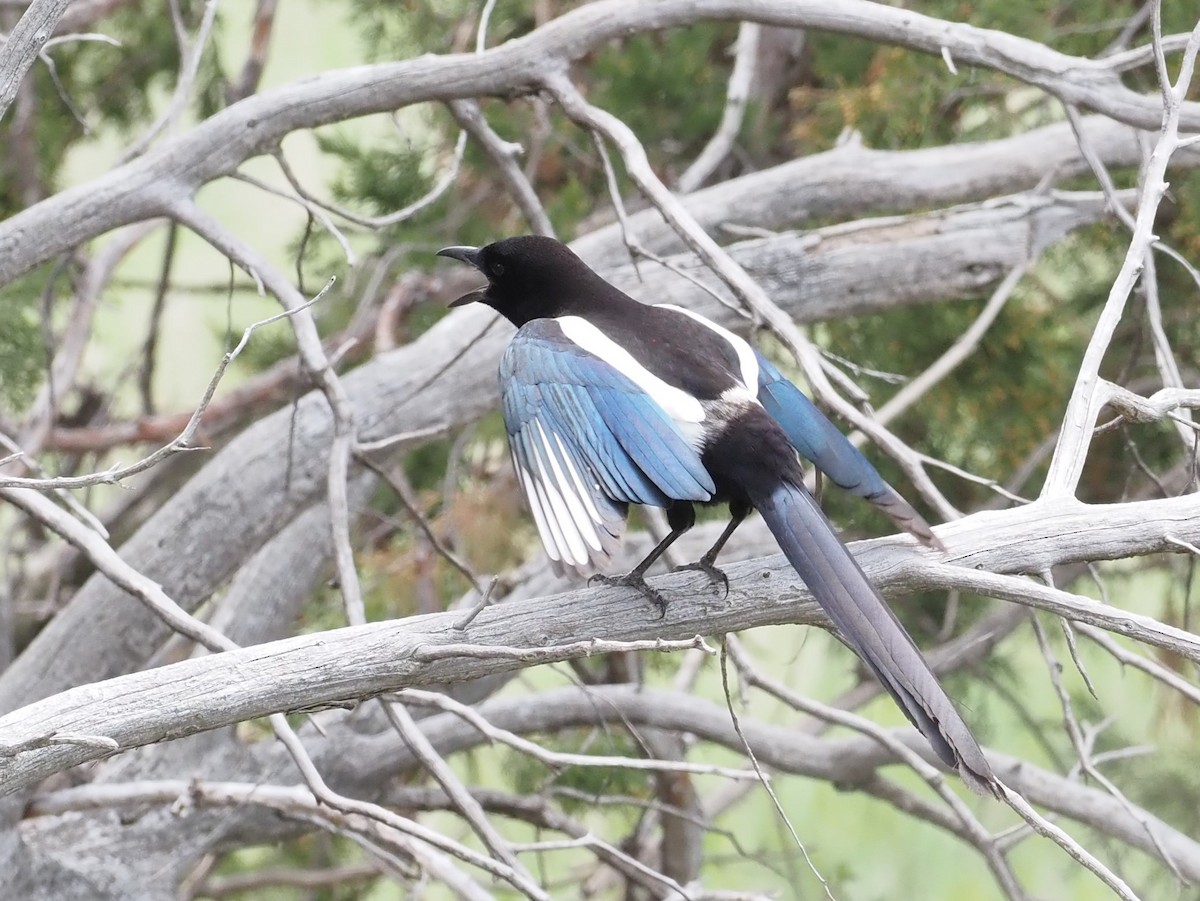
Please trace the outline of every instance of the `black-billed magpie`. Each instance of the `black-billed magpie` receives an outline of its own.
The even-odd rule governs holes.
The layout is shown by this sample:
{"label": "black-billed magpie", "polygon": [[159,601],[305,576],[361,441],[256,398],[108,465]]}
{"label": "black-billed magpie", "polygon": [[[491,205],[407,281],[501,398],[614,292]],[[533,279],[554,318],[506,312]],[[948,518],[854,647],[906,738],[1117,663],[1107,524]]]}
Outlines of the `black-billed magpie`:
{"label": "black-billed magpie", "polygon": [[798,452],[838,485],[873,502],[926,545],[942,547],[926,521],[886,483],[873,466],[805,396],[746,341],[701,316],[676,306],[641,304],[605,281],[559,241],[543,236],[521,236],[481,247],[450,246],[437,253],[475,266],[488,280],[487,286],[458,298],[451,306],[480,302],[495,308],[518,328],[499,366],[503,411],[517,474],[551,563],[560,575],[568,568],[587,575],[610,560],[619,543],[630,503],[665,507],[672,532],[627,575],[600,579],[639,587],[664,611],[665,599],[642,580],[646,570],[695,520],[694,503],[728,502],[733,519],[713,547],[692,567],[724,580],[713,563],[722,546],[752,508],[760,512],[784,553],[851,648],[859,654],[941,759],[978,793],[1000,791],[994,775],[976,741],[905,630],[857,564],[805,486]]}

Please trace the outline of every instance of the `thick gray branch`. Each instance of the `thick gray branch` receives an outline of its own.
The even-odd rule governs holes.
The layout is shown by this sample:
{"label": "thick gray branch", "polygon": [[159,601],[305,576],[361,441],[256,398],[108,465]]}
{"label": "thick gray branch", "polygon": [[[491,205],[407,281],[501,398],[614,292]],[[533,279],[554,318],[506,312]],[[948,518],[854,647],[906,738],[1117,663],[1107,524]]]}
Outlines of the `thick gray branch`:
{"label": "thick gray branch", "polygon": [[[923,215],[870,219],[803,233],[791,233],[739,243],[730,248],[733,257],[796,322],[838,319],[930,301],[928,287],[939,284],[947,297],[982,297],[1012,270],[1037,259],[1045,248],[1076,228],[1105,217],[1106,203],[1098,193],[1044,195],[1025,194]],[[729,318],[721,303],[691,287],[673,270],[642,261],[636,269],[629,263],[604,274],[629,294],[658,302],[676,302],[681,289],[689,295],[686,305],[714,319]],[[723,280],[695,257],[689,254],[670,259],[672,264],[732,304],[737,303]]]}
{"label": "thick gray branch", "polygon": [[[1162,97],[1139,94],[1125,87],[1107,63],[1062,55],[1039,43],[1000,32],[947,22],[864,0],[700,0],[604,0],[574,10],[527,35],[481,54],[420,57],[404,61],[329,72],[245,99],[206,120],[190,132],[93,181],[62,192],[0,223],[0,286],[77,245],[121,225],[170,212],[174,204],[212,180],[232,174],[243,161],[271,150],[290,132],[427,101],[446,101],[484,96],[510,96],[531,91],[551,69],[559,69],[610,40],[645,31],[675,27],[704,20],[742,19],[770,25],[841,32],[939,55],[947,51],[958,61],[1001,71],[1050,91],[1068,102],[1150,130],[1160,125]],[[1191,102],[1182,110],[1181,127],[1200,131],[1200,104]]]}
{"label": "thick gray branch", "polygon": [[[674,600],[664,620],[655,623],[652,610],[635,589],[589,589],[484,609],[465,632],[455,629],[456,613],[434,614],[308,635],[196,659],[71,689],[0,718],[0,793],[9,794],[64,769],[124,749],[207,730],[276,712],[323,706],[403,688],[478,678],[527,666],[529,657],[505,649],[551,649],[560,660],[587,654],[574,644],[585,640],[685,639],[700,633],[715,634],[780,623],[823,624],[823,617],[806,589],[781,555],[731,566],[729,598],[716,602],[705,577],[687,573],[671,574],[656,581]],[[904,537],[854,545],[867,576],[887,595],[966,582],[974,569],[993,579],[992,573],[1039,572],[1064,563],[1176,551],[1171,539],[1200,543],[1200,495],[1099,507],[1057,500],[1006,511],[977,514],[938,529],[950,550],[946,563]],[[1200,637],[1105,604],[1076,601],[1076,616],[1200,661]],[[1039,604],[1037,586],[1030,582],[1029,603]],[[57,740],[59,734],[84,737]]]}
{"label": "thick gray branch", "polygon": [[[604,722],[616,727],[651,728],[691,734],[740,754],[745,750],[723,705],[685,694],[623,685],[557,689],[539,694],[535,703],[528,697],[490,699],[477,712],[493,726],[523,735],[542,734]],[[166,836],[167,842],[151,843],[153,865],[183,867],[203,850],[281,839],[296,833],[298,826],[242,808],[236,817],[227,813],[203,818],[196,824],[178,824],[178,818],[152,813],[143,828],[93,822],[88,829],[77,821],[29,820],[22,828],[33,847],[69,849],[87,837],[99,864],[131,858],[118,850],[123,842],[141,850],[152,836]],[[1139,822],[1112,796],[1005,755],[988,753],[1003,780],[1033,803],[1070,817],[1157,858],[1164,847],[1187,880],[1200,882],[1200,843],[1143,811]],[[848,786],[868,778],[876,768],[895,761],[890,752],[866,736],[847,739],[816,738],[791,727],[743,719],[742,728],[759,761],[771,769]],[[305,738],[316,759],[340,791],[380,798],[391,779],[417,765],[413,755],[388,731],[362,737],[340,730],[326,738],[312,733]],[[87,800],[102,808],[128,794],[136,796],[138,781],[128,784],[99,785],[53,793],[34,803],[34,812],[46,814],[87,806]],[[450,713],[423,720],[420,727],[440,754],[449,755],[477,748],[486,740],[471,724]],[[243,783],[277,779],[279,750],[262,744],[250,749],[248,759],[259,765],[237,770]],[[235,761],[222,759],[196,776],[216,781],[228,778]],[[895,735],[931,762],[932,753],[916,734],[907,729]],[[180,843],[187,849],[179,860]]]}
{"label": "thick gray branch", "polygon": [[[722,226],[730,224],[782,230],[815,219],[840,221],[873,212],[903,212],[1035,189],[1050,177],[1059,181],[1091,172],[1068,121],[998,140],[947,145],[908,151],[876,150],[855,139],[831,150],[798,159],[713,186],[682,198],[686,207],[701,226],[716,238],[723,238]],[[1137,130],[1103,116],[1083,118],[1080,132],[1102,162],[1109,168],[1135,168],[1142,162]],[[678,252],[682,246],[674,231],[653,208],[629,215],[628,224],[642,246],[658,254]],[[579,238],[573,246],[596,266],[619,265],[628,255],[618,222]],[[1177,152],[1171,165],[1185,167],[1200,166],[1200,146]]]}
{"label": "thick gray branch", "polygon": [[[1089,198],[1043,198],[824,230],[806,235],[786,234],[731,246],[733,257],[771,288],[773,299],[799,321],[889,307],[897,303],[967,297],[985,290],[1048,243],[1104,214],[1102,200]],[[332,426],[326,402],[317,392],[245,430],[120,548],[123,559],[161,584],[174,600],[190,611],[218,588],[253,552],[323,493]],[[495,314],[478,307],[454,312],[414,343],[378,358],[343,378],[363,440],[475,420],[496,403],[495,366],[512,330],[506,322],[488,326]],[[74,685],[115,675],[145,660],[166,637],[166,627],[102,577],[93,577],[0,678],[0,712]],[[646,285],[633,283],[631,270],[605,272],[637,296],[692,307],[734,329],[747,324],[683,279],[643,264]],[[691,259],[679,258],[680,266],[693,267]]]}

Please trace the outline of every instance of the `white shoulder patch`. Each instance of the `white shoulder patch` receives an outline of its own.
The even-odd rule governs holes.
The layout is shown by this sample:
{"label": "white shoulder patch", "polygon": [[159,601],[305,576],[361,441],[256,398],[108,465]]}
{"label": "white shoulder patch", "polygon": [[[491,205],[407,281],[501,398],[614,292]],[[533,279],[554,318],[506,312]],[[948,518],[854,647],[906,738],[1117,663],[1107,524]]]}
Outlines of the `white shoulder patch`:
{"label": "white shoulder patch", "polygon": [[[659,304],[658,307],[673,310],[686,315],[709,328],[727,340],[734,349],[737,355],[743,383],[749,394],[749,399],[757,400],[759,381],[759,364],[752,347],[742,338],[699,314],[685,308],[671,304]],[[742,394],[737,399],[744,399],[746,395]]]}
{"label": "white shoulder patch", "polygon": [[565,336],[581,348],[603,360],[632,381],[648,395],[677,423],[701,423],[706,415],[700,401],[686,392],[667,383],[647,369],[628,352],[591,323],[578,316],[563,316],[555,319]]}

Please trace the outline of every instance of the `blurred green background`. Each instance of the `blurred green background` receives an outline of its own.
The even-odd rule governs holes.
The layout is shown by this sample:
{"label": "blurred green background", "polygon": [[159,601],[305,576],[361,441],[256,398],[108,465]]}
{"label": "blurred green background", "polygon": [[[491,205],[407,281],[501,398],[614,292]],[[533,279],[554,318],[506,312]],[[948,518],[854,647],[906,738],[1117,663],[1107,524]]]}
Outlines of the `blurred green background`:
{"label": "blurred green background", "polygon": [[[1076,233],[1050,250],[1025,279],[976,354],[892,427],[919,449],[987,478],[1006,481],[1055,431],[1094,319],[1123,256],[1127,233],[1110,222]],[[870,148],[908,149],[1002,137],[1064,118],[1057,101],[1003,76],[962,67],[953,75],[939,58],[839,36],[811,33],[781,90],[749,110],[735,154],[716,174],[720,179],[831,148],[845,129],[856,129]],[[480,149],[468,142],[462,173],[450,191],[412,220],[376,233],[347,228],[356,262],[294,203],[230,178],[202,189],[200,204],[289,273],[301,266],[308,294],[336,275],[339,283],[316,310],[325,335],[345,329],[368,277],[382,267],[384,283],[435,267],[430,251],[449,243],[481,243],[528,229]],[[88,125],[71,114],[45,67],[35,67],[37,170],[23,169],[13,153],[0,157],[0,218],[37,198],[105,172],[169,99],[177,64],[175,39],[164,5],[146,2],[105,19],[105,30],[124,46],[74,42],[52,50],[62,88]],[[944,833],[853,792],[798,778],[779,778],[775,789],[817,867],[842,901],[906,898],[1001,898],[981,858]],[[737,24],[707,24],[606,45],[572,71],[592,102],[619,115],[638,133],[660,175],[670,184],[703,147],[721,117]],[[1054,624],[1046,620],[1076,712],[1090,723],[1106,723],[1097,747],[1153,746],[1153,752],[1112,761],[1104,770],[1131,798],[1191,835],[1200,827],[1200,786],[1194,761],[1196,710],[1084,641],[1080,650],[1099,697],[1089,696]],[[288,136],[282,151],[307,190],[368,215],[389,212],[422,196],[448,167],[457,128],[445,109],[424,106]],[[477,5],[453,0],[432,2],[282,0],[261,90],[332,68],[468,48]],[[497,571],[526,557],[536,541],[519,503],[494,415],[464,435],[433,442],[410,455],[405,469],[427,514],[482,571]],[[278,308],[200,239],[180,229],[170,271],[153,397],[158,410],[186,410],[197,402],[231,334]],[[948,686],[987,745],[1062,772],[1075,761],[1042,656],[1027,625],[981,666],[951,678]],[[486,100],[482,109],[502,137],[525,144],[527,170],[560,236],[569,239],[610,216],[604,176],[591,141],[545,103]],[[85,378],[114,420],[139,414],[130,361],[141,353],[169,238],[163,227],[123,262],[103,302],[85,360]],[[380,492],[364,525],[359,561],[372,617],[396,617],[445,605],[465,591],[466,581],[429,552],[388,493]],[[755,889],[785,898],[818,898],[824,893],[759,789],[717,819],[701,875],[707,888]],[[821,324],[810,331],[820,344],[864,367],[911,376],[939,354],[976,318],[984,301],[969,300]],[[1110,43],[1138,4],[1111,0],[1083,4],[1045,0],[930,0],[909,5],[923,13],[1012,32],[1074,55],[1097,55]],[[0,290],[0,413],[18,419],[42,377],[44,313],[60,328],[75,271],[55,263]],[[1157,495],[1153,477],[1177,465],[1178,440],[1166,424],[1115,430],[1096,439],[1079,496],[1096,502]],[[854,661],[835,641],[815,630],[779,626],[744,636],[761,665],[812,696],[827,699],[854,684]],[[454,760],[467,782],[533,793],[564,784],[608,795],[654,796],[650,779],[632,772],[551,772],[490,746]],[[1112,602],[1186,628],[1196,592],[1192,562],[1181,558],[1099,566]],[[184,127],[222,107],[249,45],[254,3],[223,4]],[[1012,858],[1019,876],[1039,898],[1084,899],[1109,896],[1096,880],[1044,839],[1026,838]],[[1158,276],[1166,329],[1187,383],[1196,384],[1200,335],[1195,283],[1184,269],[1160,257]],[[359,852],[339,840],[315,834],[282,847],[245,849],[224,857],[217,871],[227,876],[272,865],[348,862]],[[1069,824],[1080,840],[1152,899],[1200,897],[1140,854]],[[1149,385],[1157,377],[1141,297],[1135,297],[1106,362],[1105,376]],[[1175,174],[1158,234],[1190,260],[1200,259],[1200,183],[1191,171]],[[490,46],[517,36],[575,4],[499,0],[489,30]],[[266,899],[402,899],[405,891],[381,879],[320,890],[260,889],[240,896]],[[292,353],[286,327],[261,332],[222,385],[222,393]],[[922,645],[936,642],[947,598],[934,594],[909,599],[900,611]],[[586,851],[542,853],[531,866],[575,898],[574,877]],[[599,810],[572,809],[599,834],[620,837],[636,825],[637,809]],[[887,531],[854,503],[826,494],[826,505],[852,535]],[[442,299],[408,309],[398,323],[396,341],[410,341],[443,315]],[[980,485],[939,473],[938,483],[956,506],[969,512],[993,497]],[[314,600],[303,627],[317,630],[342,624],[335,594]],[[565,671],[539,668],[508,686],[511,693],[567,683]],[[786,724],[796,714],[754,694],[744,716]],[[1197,14],[1193,4],[1172,3],[1164,10],[1164,32],[1188,30]],[[994,831],[1015,822],[1009,811],[971,799],[972,809]],[[242,172],[286,190],[275,160],[248,161]],[[606,753],[586,735],[547,738],[553,746]],[[865,712],[882,723],[901,725],[899,711],[882,699]],[[956,628],[976,620],[988,602],[962,598]],[[677,661],[650,657],[650,679],[669,682]],[[741,765],[739,756],[700,747],[692,758]],[[866,381],[877,407],[898,388],[885,380]],[[720,699],[720,675],[710,666],[698,692]],[[1152,69],[1129,73],[1128,85],[1155,91]],[[185,20],[194,32],[203,4],[180,0]],[[1043,470],[1035,465],[1020,492],[1034,497]],[[716,777],[695,778],[702,797],[719,788]],[[0,126],[0,146],[13,139],[11,115]],[[1135,171],[1114,173],[1122,187],[1135,184]],[[432,816],[430,823],[460,831],[457,821]],[[1184,671],[1184,662],[1157,654],[1158,662]],[[903,477],[883,461],[886,476],[903,486]],[[1097,594],[1088,576],[1072,589]],[[1090,177],[1061,186],[1093,189]]]}

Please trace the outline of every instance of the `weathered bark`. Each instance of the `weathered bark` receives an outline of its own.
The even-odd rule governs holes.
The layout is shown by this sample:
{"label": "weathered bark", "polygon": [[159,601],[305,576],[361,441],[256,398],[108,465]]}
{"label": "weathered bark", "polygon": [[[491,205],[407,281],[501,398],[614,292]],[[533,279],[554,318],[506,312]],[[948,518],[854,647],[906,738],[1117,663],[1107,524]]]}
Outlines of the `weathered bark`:
{"label": "weathered bark", "polygon": [[[584,590],[484,609],[465,632],[454,629],[455,613],[431,614],[302,636],[182,662],[66,690],[0,717],[0,791],[11,793],[64,769],[111,754],[97,745],[45,742],[58,731],[108,738],[124,749],[207,730],[276,712],[320,707],[400,689],[474,679],[527,666],[536,654],[507,654],[502,648],[549,649],[546,661],[587,655],[587,648],[569,647],[579,640],[633,641],[645,636],[654,614],[637,590],[605,588]],[[884,594],[972,585],[1129,635],[1200,662],[1200,637],[1139,615],[1038,588],[1034,583],[988,580],[990,573],[1039,573],[1068,562],[1113,559],[1179,550],[1173,539],[1200,544],[1200,495],[1102,506],[1063,501],[1046,501],[1006,511],[975,514],[938,529],[950,550],[943,563],[935,552],[915,549],[911,539],[899,537],[866,542],[859,562]],[[823,615],[786,561],[778,556],[730,566],[728,598],[715,601],[705,575],[685,572],[664,576],[658,583],[676,600],[653,630],[658,639],[679,639],[782,623],[825,624]],[[465,643],[483,649],[478,654],[461,649]]]}
{"label": "weathered bark", "polygon": [[[311,829],[255,807],[195,812],[186,821],[162,806],[185,775],[268,784],[295,781],[292,760],[275,744],[243,745],[227,726],[271,712],[343,703],[410,686],[430,687],[477,702],[533,659],[578,657],[590,651],[571,640],[677,638],[775,623],[822,623],[819,612],[780,557],[729,566],[731,592],[723,602],[697,574],[668,575],[659,583],[676,600],[661,623],[635,593],[611,588],[566,592],[538,564],[502,607],[484,610],[464,633],[450,613],[286,639],[287,625],[326,567],[330,546],[326,498],[333,425],[327,396],[315,393],[247,430],[218,454],[120,549],[123,562],[154,579],[188,611],[226,591],[216,622],[241,641],[270,643],[145,670],[170,634],[158,618],[100,576],[94,576],[0,679],[0,776],[0,870],[9,892],[32,898],[172,897],[178,880],[205,853]],[[1071,104],[1106,114],[1082,120],[1082,138],[1106,167],[1133,167],[1142,161],[1137,129],[1158,129],[1164,100],[1128,89],[1108,62],[1067,57],[1033,41],[858,0],[602,0],[485,53],[415,59],[330,72],[247,98],[114,171],[38,203],[0,225],[0,285],[120,225],[183,211],[180,203],[295,131],[414,103],[528,94],[604,43],[633,33],[715,19],[744,19],[776,28],[843,32],[1010,74]],[[789,315],[805,322],[982,295],[1068,233],[1106,215],[1100,196],[1044,193],[1050,183],[1090,171],[1069,125],[1059,123],[1008,139],[899,153],[865,149],[855,142],[688,195],[685,210],[715,237]],[[972,517],[938,528],[952,551],[946,559],[897,539],[856,546],[867,573],[888,593],[947,587],[998,597],[1090,623],[1197,662],[1200,638],[1169,625],[1005,574],[1042,573],[1057,565],[1165,552],[1200,543],[1200,501],[1192,496],[1096,508],[1060,499]],[[343,379],[360,440],[469,423],[495,406],[495,362],[510,330],[482,309],[456,311],[415,343],[365,364]],[[740,753],[744,750],[724,707],[680,693],[607,686],[485,702],[480,712],[500,727],[530,733],[606,722],[693,735]],[[1143,811],[1019,761],[992,754],[998,773],[1029,799],[1177,867],[1185,879],[1200,880],[1200,846]],[[417,765],[395,734],[362,708],[353,714],[320,716],[330,736],[306,732],[306,745],[335,790],[386,802],[389,780]],[[761,761],[781,771],[864,787],[891,753],[866,737],[832,740],[751,720],[743,724]],[[590,263],[638,297],[692,307],[734,328],[742,324],[731,310],[653,262],[630,267],[618,227],[583,236],[573,245]],[[109,754],[108,740],[126,753],[94,769],[95,784],[40,798],[36,817],[21,819],[28,790],[44,777]],[[458,717],[442,713],[421,724],[438,753],[452,754],[480,744],[479,731]],[[765,232],[825,220],[981,201],[978,205],[739,241],[738,225]],[[641,244],[658,253],[679,253],[679,238],[649,209],[628,222]],[[16,32],[0,53],[0,117],[7,103],[12,59],[27,69],[33,43]],[[88,804],[115,805],[149,779],[174,787],[145,793],[132,824],[111,811],[67,814]],[[695,835],[681,836],[668,868],[682,880],[694,872]],[[725,285],[687,255],[670,260],[727,299]],[[730,553],[772,546],[753,522],[737,534]],[[1200,103],[1179,106],[1181,128],[1200,129]],[[351,478],[351,494],[364,498],[374,480],[363,473]],[[56,18],[67,4],[42,0],[29,9]],[[1171,165],[1195,166],[1200,147],[1176,152]],[[697,548],[712,537],[703,526],[691,540]]]}
{"label": "weathered bark", "polygon": [[[889,222],[741,242],[732,248],[735,258],[771,288],[773,299],[800,321],[887,308],[898,302],[926,302],[977,295],[1059,237],[1104,215],[1103,200],[1093,197],[1003,204]],[[123,545],[120,553],[131,565],[155,579],[185,609],[193,609],[235,573],[245,560],[324,491],[332,423],[324,398],[314,391],[289,408],[261,420],[234,440]],[[343,378],[364,441],[441,425],[454,426],[473,421],[496,403],[495,367],[512,328],[486,309],[466,308],[453,312],[414,343],[373,360]],[[146,660],[167,636],[167,626],[99,575],[93,577],[0,678],[0,712],[69,687],[113,675]],[[632,269],[605,273],[634,294],[695,308],[734,329],[746,323],[684,279],[643,263],[644,284],[635,284]],[[695,270],[695,264],[683,258],[682,267]]]}

